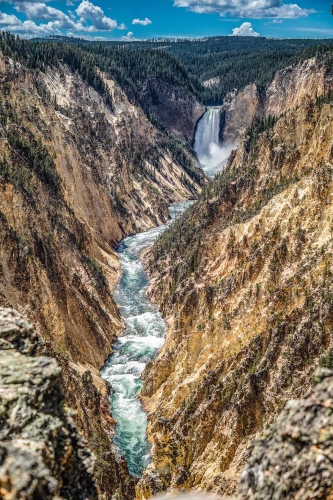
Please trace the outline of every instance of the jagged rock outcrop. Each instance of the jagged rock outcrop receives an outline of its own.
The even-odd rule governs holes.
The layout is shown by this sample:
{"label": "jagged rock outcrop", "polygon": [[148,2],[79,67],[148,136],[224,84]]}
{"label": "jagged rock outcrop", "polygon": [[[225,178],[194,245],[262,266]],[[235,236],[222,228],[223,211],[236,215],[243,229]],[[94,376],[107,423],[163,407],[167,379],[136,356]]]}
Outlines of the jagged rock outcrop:
{"label": "jagged rock outcrop", "polygon": [[237,500],[265,500],[272,499],[276,500],[285,499],[289,500],[331,499],[333,494],[333,469],[332,465],[333,437],[333,371],[322,369],[316,373],[315,378],[316,386],[307,393],[303,399],[289,401],[277,420],[261,439],[253,443],[249,458],[240,479],[240,485]]}
{"label": "jagged rock outcrop", "polygon": [[97,490],[93,477],[94,459],[74,424],[69,410],[64,409],[64,399],[61,387],[61,370],[55,359],[31,356],[36,352],[38,339],[33,328],[24,317],[12,310],[0,308],[0,496],[3,500],[36,499],[50,500],[56,498],[84,500],[97,499]]}
{"label": "jagged rock outcrop", "polygon": [[248,444],[272,423],[288,400],[301,397],[310,387],[313,372],[318,365],[331,367],[332,331],[333,322],[331,277],[333,270],[332,252],[333,188],[332,171],[333,131],[332,106],[308,97],[296,109],[287,112],[264,130],[252,130],[232,155],[224,172],[204,190],[204,194],[188,213],[163,235],[152,250],[148,265],[152,281],[151,296],[159,305],[169,327],[165,343],[156,360],[145,369],[142,399],[148,413],[148,436],[152,446],[152,460],[137,488],[138,498],[147,498],[154,492],[169,488],[196,488],[232,495],[237,487],[237,480],[248,455]]}
{"label": "jagged rock outcrop", "polygon": [[199,104],[192,95],[181,88],[175,87],[168,83],[150,78],[145,84],[141,92],[141,96],[140,100],[145,110],[157,116],[163,124],[173,132],[180,139],[192,145],[194,138],[195,127],[198,121],[205,111],[205,107]]}
{"label": "jagged rock outcrop", "polygon": [[230,94],[226,99],[221,108],[221,142],[232,145],[237,145],[241,140],[245,130],[251,123],[254,116],[262,116],[265,114],[264,109],[264,99],[256,83],[246,86],[245,89],[238,93]]}
{"label": "jagged rock outcrop", "polygon": [[82,435],[88,440],[91,448],[96,456],[94,473],[100,493],[105,493],[101,498],[110,498],[124,500],[132,500],[135,496],[135,485],[138,479],[130,476],[125,458],[116,453],[113,443],[116,421],[112,418],[109,403],[109,395],[106,384],[100,377],[97,370],[92,373],[83,366],[72,363],[60,356],[56,355],[57,360],[62,368],[62,385],[65,389],[66,397],[66,404],[75,411],[73,418]]}

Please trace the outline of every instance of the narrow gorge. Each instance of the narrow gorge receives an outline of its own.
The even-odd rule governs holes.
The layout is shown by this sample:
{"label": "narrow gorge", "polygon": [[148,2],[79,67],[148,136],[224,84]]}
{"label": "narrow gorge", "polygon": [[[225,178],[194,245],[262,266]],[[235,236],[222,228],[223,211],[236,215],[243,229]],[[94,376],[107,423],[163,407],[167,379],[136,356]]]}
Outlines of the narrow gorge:
{"label": "narrow gorge", "polygon": [[[103,378],[109,383],[112,393],[111,401],[112,415],[117,421],[115,443],[120,453],[124,453],[129,468],[129,472],[139,477],[150,461],[150,448],[146,436],[147,419],[139,399],[140,391],[142,387],[141,375],[146,365],[154,359],[157,351],[163,345],[166,328],[164,321],[156,306],[149,299],[146,293],[148,285],[148,281],[142,260],[142,252],[153,244],[156,239],[166,230],[167,225],[163,225],[145,232],[130,236],[121,242],[118,250],[122,269],[122,275],[115,290],[114,296],[126,326],[125,330],[113,346],[113,351],[101,373]],[[181,215],[193,202],[187,202],[170,206],[169,209],[171,218],[170,224]]]}
{"label": "narrow gorge", "polygon": [[333,493],[331,458],[333,443],[331,434],[333,349],[333,260],[333,48],[326,41],[257,39],[225,36],[196,40],[127,40],[121,43],[54,37],[28,41],[0,31],[0,498],[7,500],[37,500],[144,500],[165,492],[208,492],[238,500],[329,499]]}
{"label": "narrow gorge", "polygon": [[[156,305],[152,303],[147,295],[148,280],[142,259],[142,252],[151,246],[160,235],[193,203],[193,201],[169,206],[169,210],[171,218],[169,223],[124,239],[120,244],[118,249],[122,274],[114,293],[114,297],[125,323],[125,330],[113,345],[113,353],[109,358],[101,372],[102,377],[107,381],[111,389],[111,400],[112,416],[117,421],[116,434],[114,442],[119,453],[124,454],[131,474],[140,477],[150,462],[150,446],[146,436],[147,418],[139,398],[143,383],[141,376],[147,364],[154,360],[157,352],[163,345],[166,331],[166,325]],[[221,143],[221,108],[208,108],[198,121],[194,133],[194,149],[205,174],[212,177],[222,170],[230,148],[224,147]]]}

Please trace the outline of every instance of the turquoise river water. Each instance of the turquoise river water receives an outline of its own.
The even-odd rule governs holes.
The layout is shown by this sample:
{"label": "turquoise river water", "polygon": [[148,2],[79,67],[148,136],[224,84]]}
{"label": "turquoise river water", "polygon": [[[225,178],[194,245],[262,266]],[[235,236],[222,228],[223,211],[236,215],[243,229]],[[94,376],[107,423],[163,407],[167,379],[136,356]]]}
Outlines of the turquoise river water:
{"label": "turquoise river water", "polygon": [[180,203],[169,208],[171,220],[168,224],[129,237],[123,240],[118,249],[122,270],[122,276],[118,283],[114,296],[126,325],[125,330],[113,346],[114,352],[108,359],[101,372],[102,377],[110,384],[112,393],[111,397],[112,415],[118,422],[116,429],[115,444],[119,452],[125,455],[131,473],[140,476],[149,463],[150,457],[150,448],[146,436],[147,418],[138,398],[142,385],[141,375],[147,363],[155,357],[157,351],[163,344],[166,331],[166,325],[156,306],[149,299],[147,295],[148,279],[140,255],[143,250],[154,242],[165,230],[172,221],[179,216],[189,207],[192,202]]}

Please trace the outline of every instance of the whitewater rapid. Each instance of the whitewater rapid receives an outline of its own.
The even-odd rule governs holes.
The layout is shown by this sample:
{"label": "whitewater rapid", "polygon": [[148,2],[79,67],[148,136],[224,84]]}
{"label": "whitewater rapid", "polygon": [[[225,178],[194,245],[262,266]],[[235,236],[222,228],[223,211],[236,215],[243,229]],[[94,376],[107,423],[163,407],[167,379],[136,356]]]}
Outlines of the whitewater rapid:
{"label": "whitewater rapid", "polygon": [[140,476],[149,463],[150,457],[150,448],[146,436],[147,418],[138,398],[143,383],[140,377],[147,363],[155,357],[157,351],[163,344],[166,331],[166,325],[156,306],[150,301],[147,294],[148,280],[140,255],[142,251],[149,246],[164,232],[168,225],[185,211],[192,202],[186,202],[169,207],[171,220],[168,224],[128,237],[121,242],[118,251],[122,269],[122,276],[118,283],[114,296],[126,326],[125,330],[113,347],[113,353],[109,358],[101,372],[102,377],[111,385],[111,400],[112,416],[117,420],[116,435],[114,443],[119,452],[125,454],[130,472],[135,475]]}
{"label": "whitewater rapid", "polygon": [[234,146],[221,144],[220,137],[221,115],[220,108],[208,108],[199,121],[196,130],[194,145],[194,149],[197,154],[199,160],[205,174],[213,178],[218,172],[222,170],[227,159]]}

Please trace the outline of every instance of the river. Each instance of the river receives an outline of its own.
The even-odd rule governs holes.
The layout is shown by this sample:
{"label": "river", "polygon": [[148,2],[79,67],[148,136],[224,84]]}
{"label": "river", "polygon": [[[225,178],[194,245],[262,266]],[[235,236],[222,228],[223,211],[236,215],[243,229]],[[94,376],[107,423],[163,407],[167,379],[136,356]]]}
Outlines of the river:
{"label": "river", "polygon": [[150,461],[150,447],[146,437],[147,418],[138,398],[143,383],[140,377],[147,363],[155,357],[158,349],[163,345],[166,331],[166,325],[158,309],[150,300],[147,294],[148,280],[143,264],[140,258],[142,251],[153,243],[165,230],[170,223],[183,213],[194,202],[187,202],[174,205],[169,208],[171,220],[167,225],[160,226],[143,233],[139,233],[122,240],[118,250],[122,271],[122,275],[117,285],[114,296],[126,326],[125,330],[113,346],[113,354],[109,357],[100,374],[109,384],[112,390],[111,399],[112,415],[117,421],[116,434],[114,443],[118,451],[125,455],[130,472],[135,475],[140,476]]}

